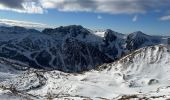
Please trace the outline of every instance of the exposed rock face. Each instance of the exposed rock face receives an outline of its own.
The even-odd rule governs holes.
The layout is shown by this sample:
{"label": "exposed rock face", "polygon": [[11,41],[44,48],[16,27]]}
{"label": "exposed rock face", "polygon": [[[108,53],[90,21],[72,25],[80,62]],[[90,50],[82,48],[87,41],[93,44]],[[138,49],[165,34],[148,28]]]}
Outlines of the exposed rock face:
{"label": "exposed rock face", "polygon": [[105,42],[101,45],[102,51],[103,52],[113,59],[115,60],[119,58],[121,57],[119,56],[122,56],[125,50],[123,49],[126,49],[122,46],[126,43],[124,42],[125,40],[120,36],[123,34],[115,32],[109,29],[107,30],[106,31],[104,35],[103,42]]}
{"label": "exposed rock face", "polygon": [[[164,43],[162,37],[156,37],[147,35],[141,32],[137,32],[130,34],[127,36],[120,33],[115,32],[111,30],[107,29],[103,38],[93,34],[91,31],[78,25],[70,25],[72,26],[60,27],[53,29],[46,29],[41,32],[33,29],[28,29],[21,27],[0,27],[0,57],[2,57],[22,62],[32,67],[37,68],[41,68],[50,70],[55,69],[67,72],[78,72],[93,69],[97,66],[106,63],[111,62],[117,59],[119,59],[124,55],[128,53],[128,51],[132,51],[146,46]],[[169,41],[165,43],[169,43]]]}
{"label": "exposed rock face", "polygon": [[104,41],[106,44],[107,45],[111,42],[115,41],[117,38],[118,37],[114,34],[116,33],[109,29],[107,30],[106,31],[104,37]]}
{"label": "exposed rock face", "polygon": [[[42,33],[37,31],[30,32],[30,30],[23,28],[18,28],[12,27],[0,32],[1,38],[4,38],[4,40],[0,42],[0,57],[3,57],[15,60],[20,61],[27,64],[32,67],[37,68],[50,69],[48,70],[55,69],[67,72],[78,72],[93,69],[97,66],[106,63],[113,61],[113,59],[112,59],[99,50],[98,46],[98,43],[92,44],[91,45],[89,41],[86,42],[87,38],[85,37],[90,34],[91,34],[89,31],[81,26],[77,26],[73,25],[74,26],[61,27],[54,29],[45,29]],[[12,35],[15,33],[15,29],[18,34]],[[13,38],[8,38],[8,36],[10,36]],[[14,33],[9,32],[10,30]],[[18,33],[18,31],[23,33]],[[4,34],[9,34],[7,35],[2,35]]]}
{"label": "exposed rock face", "polygon": [[[163,37],[159,36],[153,36],[147,35],[140,31],[138,31],[133,33],[132,33],[127,36],[126,43],[126,48],[131,51],[134,51],[135,50],[143,47],[156,45],[161,44],[167,44],[162,41],[164,41]],[[167,42],[167,37],[166,40]]]}
{"label": "exposed rock face", "polygon": [[67,39],[66,39],[63,45],[61,54],[64,54],[61,56],[65,57],[63,58],[64,62],[62,65],[68,69],[66,70],[71,70],[76,69],[76,71],[80,71],[93,69],[95,68],[94,66],[100,65],[104,63],[107,63],[113,61],[113,60],[100,51],[95,47],[89,44],[85,44],[84,42],[79,41],[72,38],[70,39],[71,38]]}
{"label": "exposed rock face", "polygon": [[139,31],[137,32],[132,33],[127,36],[127,41],[126,39],[127,46],[125,46],[129,49],[127,50],[133,51],[131,50],[135,50],[139,48],[140,48],[140,46],[146,42],[150,41],[148,40],[148,36],[143,33]]}

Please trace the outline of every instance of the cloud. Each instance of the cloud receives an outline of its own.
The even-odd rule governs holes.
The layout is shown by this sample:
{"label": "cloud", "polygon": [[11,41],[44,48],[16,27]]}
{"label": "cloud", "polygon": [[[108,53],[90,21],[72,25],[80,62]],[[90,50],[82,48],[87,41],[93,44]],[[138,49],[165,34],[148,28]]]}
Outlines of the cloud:
{"label": "cloud", "polygon": [[100,14],[99,16],[98,14],[97,19],[101,20],[103,18]]}
{"label": "cloud", "polygon": [[28,28],[32,28],[36,29],[41,30],[48,27],[51,28],[53,27],[51,26],[49,26],[45,24],[32,22],[22,21],[14,20],[4,19],[0,19],[0,26],[19,26]]}
{"label": "cloud", "polygon": [[59,11],[72,12],[95,12],[100,13],[119,14],[130,14],[145,13],[149,11],[153,11],[155,10],[164,8],[165,9],[169,9],[170,7],[170,0],[0,0],[0,9],[6,10],[10,10],[19,12],[32,13],[44,13],[45,10],[51,9],[55,9]]}
{"label": "cloud", "polygon": [[170,20],[170,15],[166,15],[168,16],[163,16],[159,19],[163,21]]}
{"label": "cloud", "polygon": [[134,22],[136,22],[138,19],[138,15],[135,15],[132,20]]}
{"label": "cloud", "polygon": [[42,6],[41,5],[40,1],[38,0],[0,0],[0,10],[8,10],[17,12],[22,13],[37,13],[41,14],[44,13],[44,10]]}
{"label": "cloud", "polygon": [[41,0],[41,2],[44,8],[54,8],[60,11],[73,11],[77,12],[78,11],[95,12],[103,13],[118,14],[127,14],[140,13],[144,13],[150,10],[155,10],[164,7],[169,7],[170,1],[170,0]]}
{"label": "cloud", "polygon": [[0,3],[4,5],[5,6],[12,8],[23,8],[22,5],[22,3],[25,1],[21,0],[0,0]]}

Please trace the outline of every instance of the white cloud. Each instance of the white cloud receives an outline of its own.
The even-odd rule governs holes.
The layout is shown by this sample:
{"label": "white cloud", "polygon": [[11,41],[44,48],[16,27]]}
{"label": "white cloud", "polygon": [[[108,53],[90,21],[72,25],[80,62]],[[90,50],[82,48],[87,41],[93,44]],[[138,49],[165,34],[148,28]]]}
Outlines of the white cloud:
{"label": "white cloud", "polygon": [[159,19],[163,21],[170,20],[170,15],[166,15],[168,16],[163,16]]}
{"label": "white cloud", "polygon": [[0,26],[19,26],[28,28],[32,28],[36,29],[41,30],[48,27],[52,27],[53,26],[49,26],[45,24],[32,22],[22,21],[14,20],[4,19],[0,19]]}
{"label": "white cloud", "polygon": [[59,11],[64,11],[79,12],[77,11],[84,12],[97,12],[101,13],[118,14],[130,14],[145,13],[152,10],[154,11],[161,8],[169,9],[170,7],[170,0],[0,0],[0,9],[3,10],[10,10],[19,12],[30,13],[44,13],[45,10],[50,9],[55,9]]}
{"label": "white cloud", "polygon": [[132,20],[134,22],[136,22],[138,19],[138,15],[135,15]]}
{"label": "white cloud", "polygon": [[95,12],[105,13],[116,14],[125,14],[140,13],[144,13],[148,11],[149,10],[153,10],[153,11],[160,8],[161,7],[170,7],[169,4],[170,4],[170,0],[41,0],[42,6],[45,8],[54,8],[60,11],[78,11]]}
{"label": "white cloud", "polygon": [[98,14],[97,19],[101,20],[103,18],[100,14],[99,16]]}
{"label": "white cloud", "polygon": [[40,2],[38,1],[40,0],[0,0],[0,10],[4,10],[13,11],[21,13],[37,13],[41,14],[45,12],[44,11],[43,7],[42,7]]}
{"label": "white cloud", "polygon": [[0,6],[0,10],[4,10],[13,11],[20,13],[34,13],[43,14],[44,12],[44,11],[41,7],[37,7],[34,5],[29,6],[27,5],[23,5],[24,9],[12,9],[14,8],[10,9],[12,8],[7,8],[1,5]]}

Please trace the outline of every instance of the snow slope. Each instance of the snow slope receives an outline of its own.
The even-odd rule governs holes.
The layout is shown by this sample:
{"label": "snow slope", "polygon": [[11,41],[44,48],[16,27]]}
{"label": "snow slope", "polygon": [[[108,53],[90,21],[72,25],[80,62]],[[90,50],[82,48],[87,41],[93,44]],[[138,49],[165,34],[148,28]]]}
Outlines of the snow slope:
{"label": "snow slope", "polygon": [[78,73],[66,73],[58,71],[43,71],[30,69],[30,70],[25,72],[18,75],[14,78],[5,80],[0,83],[4,87],[10,87],[11,85],[20,93],[25,96],[25,95],[29,98],[33,97],[37,99],[47,99],[52,98],[57,100],[62,99],[60,100],[67,99],[76,99],[74,100],[89,99],[99,100],[106,99],[120,100],[129,99],[140,99],[138,98],[148,99],[146,98],[157,100],[170,98],[170,87],[169,89],[170,79],[169,81],[170,75],[169,73],[170,69],[170,47],[163,45],[157,45],[155,46],[145,47],[135,51],[115,62],[109,64],[105,64],[101,66],[99,66],[96,70],[92,70],[88,72]]}

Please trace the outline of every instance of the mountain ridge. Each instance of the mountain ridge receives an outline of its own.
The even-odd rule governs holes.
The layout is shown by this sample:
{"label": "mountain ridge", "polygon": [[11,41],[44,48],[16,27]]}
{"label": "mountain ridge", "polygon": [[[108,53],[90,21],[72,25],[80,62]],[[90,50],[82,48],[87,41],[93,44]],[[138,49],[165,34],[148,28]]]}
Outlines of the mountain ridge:
{"label": "mountain ridge", "polygon": [[69,25],[71,26],[60,27],[53,29],[45,29],[41,32],[32,29],[28,29],[21,27],[13,26],[15,27],[1,27],[0,30],[0,56],[5,58],[19,61],[26,64],[34,68],[38,68],[42,69],[51,70],[55,69],[66,72],[80,72],[86,70],[90,70],[102,64],[112,62],[119,59],[130,52],[139,49],[143,47],[161,44],[165,44],[165,45],[169,43],[169,37],[161,37],[145,35],[145,34],[139,31],[126,35],[120,34],[122,33],[115,32],[109,29],[104,32],[104,37],[97,36],[95,32],[85,28],[79,25]]}
{"label": "mountain ridge", "polygon": [[80,100],[85,99],[92,99],[96,100],[105,99],[111,99],[115,100],[127,98],[132,99],[140,99],[145,98],[149,99],[153,97],[160,99],[168,99],[170,96],[169,82],[170,62],[170,41],[169,37],[162,37],[145,35],[143,32],[135,32],[125,36],[111,30],[106,30],[104,37],[100,37],[87,30],[85,36],[80,32],[85,28],[78,26],[79,27],[74,26],[73,30],[79,28],[77,33],[75,34],[70,31],[73,26],[70,27],[66,27],[66,32],[63,26],[61,29],[65,32],[56,32],[48,34],[39,32],[28,32],[18,33],[22,31],[20,29],[17,34],[10,31],[5,33],[0,32],[0,91],[0,97],[6,99],[7,97],[11,99],[15,98],[20,99],[33,99],[37,100],[42,99],[76,99]]}

